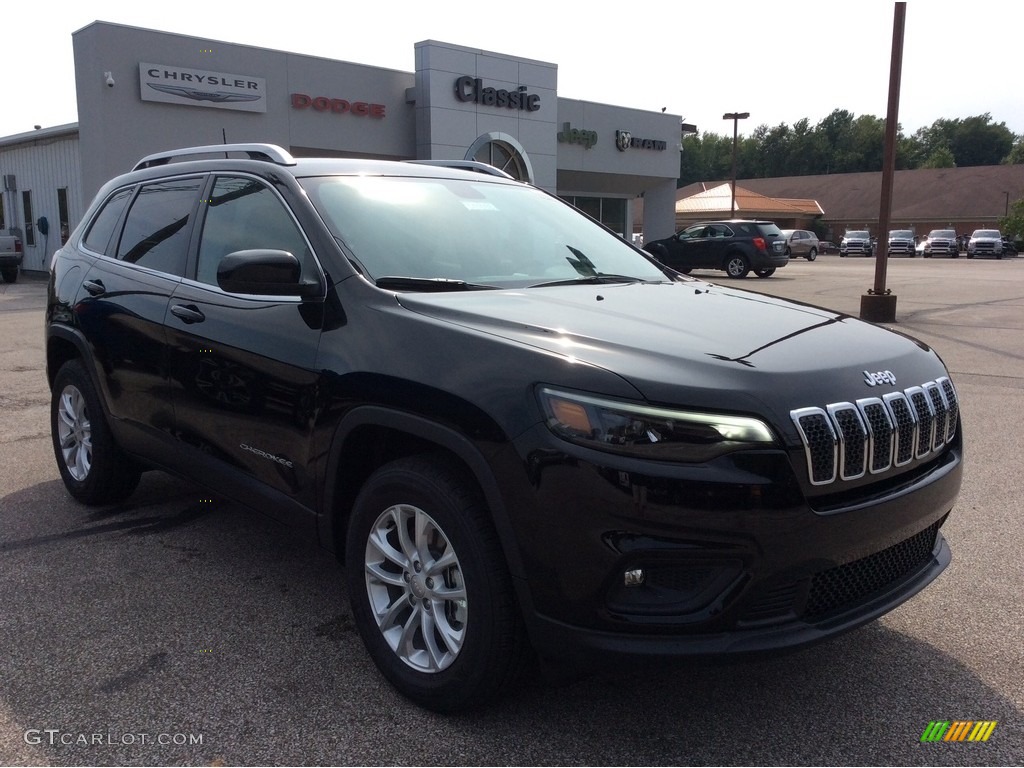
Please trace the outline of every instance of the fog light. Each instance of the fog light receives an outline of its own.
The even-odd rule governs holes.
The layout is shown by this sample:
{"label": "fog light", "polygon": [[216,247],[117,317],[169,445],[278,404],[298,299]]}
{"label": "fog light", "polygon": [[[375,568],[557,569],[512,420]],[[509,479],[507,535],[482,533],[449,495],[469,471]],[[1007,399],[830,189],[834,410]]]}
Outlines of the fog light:
{"label": "fog light", "polygon": [[628,587],[642,585],[645,581],[645,574],[642,568],[624,571],[624,585]]}

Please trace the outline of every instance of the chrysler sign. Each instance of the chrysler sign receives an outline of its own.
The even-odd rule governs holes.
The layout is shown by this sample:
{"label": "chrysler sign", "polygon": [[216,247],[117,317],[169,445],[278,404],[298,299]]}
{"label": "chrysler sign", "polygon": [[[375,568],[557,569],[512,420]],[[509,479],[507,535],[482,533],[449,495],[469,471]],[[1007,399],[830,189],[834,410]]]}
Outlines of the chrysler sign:
{"label": "chrysler sign", "polygon": [[142,100],[203,107],[259,112],[266,112],[266,79],[247,75],[232,74],[171,65],[141,62],[140,67],[140,96]]}

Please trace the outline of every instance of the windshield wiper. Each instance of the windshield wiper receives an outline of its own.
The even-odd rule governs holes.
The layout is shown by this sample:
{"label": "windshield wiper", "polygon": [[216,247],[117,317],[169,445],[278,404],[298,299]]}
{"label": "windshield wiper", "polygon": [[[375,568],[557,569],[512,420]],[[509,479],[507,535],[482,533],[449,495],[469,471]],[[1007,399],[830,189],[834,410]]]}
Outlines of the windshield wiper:
{"label": "windshield wiper", "polygon": [[470,283],[462,280],[446,278],[429,278],[398,276],[383,276],[375,280],[375,285],[383,289],[400,291],[404,290],[424,292],[467,291],[474,290],[487,290],[496,289],[495,286]]}
{"label": "windshield wiper", "polygon": [[602,273],[598,273],[593,275],[574,278],[569,278],[534,284],[528,287],[532,288],[565,285],[588,284],[638,283],[656,283],[665,281],[651,280],[647,280],[633,276]]}

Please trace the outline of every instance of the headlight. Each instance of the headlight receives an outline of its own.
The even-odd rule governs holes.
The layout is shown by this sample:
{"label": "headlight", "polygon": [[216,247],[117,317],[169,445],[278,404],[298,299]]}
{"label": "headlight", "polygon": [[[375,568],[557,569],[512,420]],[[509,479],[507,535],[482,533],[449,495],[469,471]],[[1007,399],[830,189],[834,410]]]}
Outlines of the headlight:
{"label": "headlight", "polygon": [[602,451],[660,461],[703,462],[733,451],[777,446],[777,442],[766,424],[758,419],[748,417],[658,408],[604,399],[542,387],[538,392],[549,428],[562,439]]}

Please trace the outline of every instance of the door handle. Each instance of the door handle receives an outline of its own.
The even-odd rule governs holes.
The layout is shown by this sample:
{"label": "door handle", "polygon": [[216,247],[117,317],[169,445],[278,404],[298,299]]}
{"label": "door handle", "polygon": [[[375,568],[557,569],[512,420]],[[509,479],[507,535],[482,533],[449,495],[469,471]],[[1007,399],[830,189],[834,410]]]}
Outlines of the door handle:
{"label": "door handle", "polygon": [[98,296],[105,293],[105,286],[101,280],[86,280],[83,284],[84,289],[92,296]]}
{"label": "door handle", "polygon": [[187,324],[205,321],[205,316],[195,305],[174,305],[170,309],[171,313]]}

